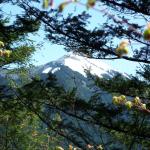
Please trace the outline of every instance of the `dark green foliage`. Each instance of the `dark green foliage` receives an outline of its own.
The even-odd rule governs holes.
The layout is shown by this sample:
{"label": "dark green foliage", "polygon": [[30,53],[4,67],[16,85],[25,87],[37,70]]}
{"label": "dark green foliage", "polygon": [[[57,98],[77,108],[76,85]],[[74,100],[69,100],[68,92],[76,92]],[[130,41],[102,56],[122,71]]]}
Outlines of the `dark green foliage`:
{"label": "dark green foliage", "polygon": [[[50,75],[46,83],[41,79],[35,79],[30,83],[20,88],[13,88],[14,93],[9,95],[5,92],[0,93],[1,122],[0,127],[3,140],[2,145],[2,149],[14,148],[18,149],[37,149],[35,148],[45,149],[47,139],[46,135],[51,133],[53,138],[50,149],[54,148],[57,145],[62,145],[66,148],[71,143],[80,148],[86,149],[86,145],[90,143],[95,146],[102,144],[104,148],[110,150],[117,149],[126,150],[143,149],[148,150],[150,146],[150,119],[149,114],[132,109],[131,112],[122,106],[115,106],[110,103],[106,104],[102,102],[103,98],[100,93],[93,95],[89,101],[83,100],[75,96],[75,88],[67,92],[61,87],[59,87],[54,76]],[[150,87],[150,69],[149,64],[150,62],[149,43],[143,39],[143,34],[144,26],[138,23],[133,22],[132,16],[139,17],[140,14],[145,25],[150,12],[149,2],[136,0],[114,0],[110,1],[106,0],[97,0],[109,8],[117,16],[123,19],[123,23],[106,15],[108,19],[105,23],[98,26],[91,30],[88,25],[89,25],[90,14],[84,12],[76,16],[72,14],[65,18],[55,10],[45,11],[35,7],[28,1],[20,1],[15,3],[25,10],[24,16],[16,16],[16,20],[10,25],[7,25],[8,21],[7,17],[1,15],[0,22],[1,31],[0,32],[0,38],[5,44],[5,48],[13,50],[12,57],[0,60],[0,65],[3,66],[10,63],[23,63],[35,51],[35,47],[27,39],[28,33],[34,33],[40,28],[40,22],[44,23],[47,38],[53,43],[65,46],[65,49],[85,56],[89,58],[102,59],[121,59],[116,55],[115,50],[118,45],[114,39],[120,40],[125,38],[130,39],[131,43],[136,41],[139,46],[135,48],[131,45],[133,55],[129,56],[122,56],[123,59],[145,64],[141,64],[141,69],[137,71],[137,77],[133,76],[126,78],[119,75],[115,76],[111,79],[103,79],[91,76],[97,86],[104,90],[116,95],[123,94],[132,98],[138,96],[146,103],[149,109]],[[7,87],[1,87],[2,91]],[[26,126],[22,128],[22,123]],[[9,1],[0,1],[4,3]],[[50,132],[47,132],[46,126]],[[35,137],[37,133],[39,136]],[[134,30],[130,27],[134,27]],[[110,96],[110,100],[113,98]]]}
{"label": "dark green foliage", "polygon": [[150,97],[150,87],[149,83],[148,83],[145,81],[139,80],[138,77],[136,77],[132,76],[128,78],[124,77],[121,75],[118,75],[114,76],[114,77],[110,79],[95,77],[95,84],[100,87],[104,90],[108,91],[112,93],[115,93],[124,94],[124,95],[136,97],[138,95],[139,97],[148,98]]}
{"label": "dark green foliage", "polygon": [[[136,77],[132,76],[126,78],[119,75],[114,77],[111,79],[101,79],[97,77],[93,78],[97,86],[104,90],[117,95],[123,94],[132,97],[139,96],[142,100],[142,102],[149,103],[150,92],[149,77],[149,67],[150,60],[149,45],[148,41],[144,41],[143,34],[144,26],[138,23],[133,22],[132,17],[138,16],[139,12],[143,16],[142,20],[146,20],[149,14],[149,2],[141,1],[121,1],[123,0],[117,1],[98,0],[106,6],[108,6],[112,12],[119,16],[121,21],[112,18],[106,15],[108,19],[106,23],[96,26],[92,31],[88,26],[90,16],[84,12],[76,16],[72,14],[65,18],[60,14],[55,11],[44,12],[27,4],[21,5],[24,9],[34,16],[40,19],[45,25],[46,37],[53,43],[63,45],[67,51],[71,51],[83,55],[88,58],[105,59],[120,59],[115,52],[117,45],[115,39],[120,40],[125,38],[130,39],[131,43],[136,42],[140,45],[136,48],[131,44],[133,55],[129,56],[123,56],[122,58],[126,60],[145,63],[148,65],[141,70],[138,71],[138,75]],[[148,132],[150,127],[149,124],[149,115],[135,110],[128,111],[123,107],[116,107],[110,104],[109,106],[101,103],[101,101],[96,101],[96,96],[91,98],[90,102],[87,102],[75,100],[75,104],[73,106],[71,100],[64,103],[67,108],[59,108],[63,105],[57,106],[57,109],[68,115],[65,117],[70,116],[75,118],[83,124],[96,124],[100,129],[100,134],[106,137],[103,143],[105,149],[138,149],[141,145],[141,149],[148,149],[150,144],[149,140],[150,136]],[[80,144],[80,142],[74,139],[80,139],[85,145],[91,142],[94,146],[94,140],[90,139],[91,135],[80,128],[82,135],[77,132],[79,128],[74,126],[72,121],[62,127],[64,130],[65,126],[74,140],[74,144]],[[122,14],[118,14],[118,12],[122,12]],[[130,16],[128,18],[127,12]],[[70,109],[75,111],[73,113]],[[143,64],[141,64],[142,68]]]}
{"label": "dark green foliage", "polygon": [[143,79],[147,82],[150,83],[150,66],[148,65],[143,65],[141,69],[137,70],[137,75],[138,73],[140,77],[141,75],[142,79]]}
{"label": "dark green foliage", "polygon": [[[135,140],[133,146],[137,147],[138,142],[141,146],[141,142],[143,148],[149,147],[149,140],[150,136],[148,132],[150,128],[148,118],[150,117],[143,114],[135,111],[128,111],[124,108],[119,107],[117,108],[110,104],[109,106],[105,104],[100,101],[99,96],[93,96],[89,102],[75,97],[75,93],[74,90],[68,93],[58,86],[54,77],[50,74],[46,83],[42,80],[33,80],[33,82],[25,86],[21,89],[19,89],[20,97],[22,101],[29,110],[34,112],[43,122],[49,129],[64,137],[63,141],[64,145],[67,141],[71,142],[75,145],[84,149],[88,143],[92,143],[93,145],[97,145],[101,143],[109,149],[118,147],[114,144],[120,143],[122,148],[128,148],[133,139]],[[96,126],[101,130],[97,133],[94,133],[98,136],[102,135],[108,137],[103,141],[97,137],[98,141],[96,143],[95,139],[92,139],[90,131],[93,133],[92,129],[92,126]],[[84,126],[91,126],[91,130],[84,130]],[[80,125],[78,127],[76,123]],[[107,144],[111,142],[112,144]],[[126,117],[122,116],[126,115]]]}
{"label": "dark green foliage", "polygon": [[[36,18],[35,17],[31,17],[25,13],[25,14],[13,16],[16,19],[11,20],[11,18],[6,15],[3,11],[3,6],[0,11],[0,29],[1,27],[0,34],[0,41],[4,42],[5,46],[4,45],[4,49],[13,51],[12,52],[11,57],[8,58],[0,57],[0,65],[1,67],[7,64],[16,63],[18,64],[23,63],[27,60],[29,60],[29,58],[33,53],[35,50],[35,44],[33,47],[33,41],[29,40],[28,37],[29,34],[37,32],[40,27],[40,21],[36,20]],[[10,6],[11,8],[11,3]]]}

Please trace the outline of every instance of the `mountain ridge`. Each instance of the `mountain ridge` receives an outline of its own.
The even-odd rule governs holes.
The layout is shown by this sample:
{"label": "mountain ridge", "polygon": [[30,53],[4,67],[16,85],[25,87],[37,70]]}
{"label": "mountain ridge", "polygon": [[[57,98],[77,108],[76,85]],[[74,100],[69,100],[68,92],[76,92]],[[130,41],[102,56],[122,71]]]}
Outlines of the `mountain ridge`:
{"label": "mountain ridge", "polygon": [[[78,54],[69,54],[62,57],[55,61],[50,62],[44,65],[37,68],[37,70],[36,74],[40,76],[42,79],[46,80],[49,73],[51,73],[55,75],[58,81],[58,84],[63,87],[64,87],[65,90],[71,90],[75,88],[77,92],[77,96],[79,96],[81,98],[89,100],[91,96],[97,92],[103,93],[103,96],[109,97],[104,99],[108,102],[110,102],[112,96],[105,91],[102,91],[101,89],[94,85],[94,83],[92,79],[90,79],[86,73],[86,70],[89,70],[91,74],[98,76],[98,77],[111,78],[116,75],[121,73],[114,69],[113,69],[105,63],[100,60],[96,59],[92,59],[77,55]],[[121,74],[124,76],[126,75]]]}
{"label": "mountain ridge", "polygon": [[[92,75],[95,75],[99,77],[107,78],[111,78],[116,75],[121,73],[114,69],[109,66],[105,63],[100,60],[87,58],[83,56],[80,56],[76,54],[68,53],[70,54],[65,55],[62,57],[54,61],[52,61],[44,65],[29,69],[29,74],[28,72],[29,78],[27,82],[27,83],[32,82],[32,78],[36,76],[40,77],[41,79],[46,81],[49,73],[51,73],[55,75],[57,79],[58,84],[63,87],[66,91],[74,89],[76,89],[77,93],[76,97],[77,95],[81,98],[89,100],[93,93],[98,92],[102,92],[102,90],[94,85],[94,83],[88,76],[86,72],[88,69]],[[10,74],[8,77],[13,78],[15,82],[19,83],[20,84],[22,80],[20,78],[18,74],[18,76]],[[110,94],[108,94],[109,93],[103,91],[106,95],[104,94],[104,96],[109,97],[107,101],[110,101]],[[8,76],[3,74],[2,76],[1,74],[1,80],[5,81],[4,79]],[[8,82],[1,82],[1,86],[3,83],[3,85],[7,83]],[[125,76],[124,74],[121,75]]]}

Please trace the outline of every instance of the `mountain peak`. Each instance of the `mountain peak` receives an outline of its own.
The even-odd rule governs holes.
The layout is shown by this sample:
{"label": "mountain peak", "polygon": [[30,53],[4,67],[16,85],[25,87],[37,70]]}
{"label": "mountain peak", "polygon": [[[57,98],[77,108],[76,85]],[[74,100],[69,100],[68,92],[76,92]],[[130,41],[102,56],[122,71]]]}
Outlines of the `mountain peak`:
{"label": "mountain peak", "polygon": [[66,66],[73,70],[73,71],[77,71],[78,72],[84,76],[86,76],[85,70],[90,70],[90,72],[94,75],[99,75],[97,76],[102,77],[104,73],[105,74],[109,74],[109,76],[111,76],[110,72],[114,71],[116,72],[115,70],[110,67],[110,66],[98,59],[93,59],[82,56],[80,56],[77,54],[70,53],[66,55],[65,55],[57,60],[49,63],[45,65],[43,72],[44,73],[52,72],[53,74],[58,68],[59,70],[59,67],[51,69],[53,68],[49,67],[50,66],[53,64],[58,65],[58,66],[61,65]]}

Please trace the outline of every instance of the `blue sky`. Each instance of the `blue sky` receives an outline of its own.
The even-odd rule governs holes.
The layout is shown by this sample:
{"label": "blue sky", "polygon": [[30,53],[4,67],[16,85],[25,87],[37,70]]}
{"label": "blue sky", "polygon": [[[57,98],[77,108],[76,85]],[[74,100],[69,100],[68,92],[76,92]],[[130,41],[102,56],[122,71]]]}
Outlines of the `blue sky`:
{"label": "blue sky", "polygon": [[[32,58],[32,61],[34,65],[41,65],[51,61],[59,58],[68,53],[65,51],[63,46],[51,44],[50,41],[46,40],[44,40],[43,46],[35,52],[35,53]],[[89,27],[90,28],[92,28],[96,26],[97,25],[101,25],[106,19],[106,17],[102,14],[92,9],[87,10],[86,7],[77,5],[75,4],[70,4],[64,9],[63,14],[65,16],[67,16],[68,13],[72,13],[76,14],[81,13],[81,12],[86,10],[87,12],[91,14],[92,18],[90,19],[91,23]],[[137,65],[138,65],[137,63],[126,61],[121,59],[119,60],[112,60],[114,61],[106,60],[99,60],[105,62],[121,72],[125,72],[129,74],[135,74],[135,70]],[[4,11],[9,14],[9,13],[14,14],[21,13],[21,10],[16,7],[11,7],[8,5],[7,4],[4,8]],[[34,36],[30,36],[28,37],[36,42],[42,41],[44,37],[44,33],[42,30],[37,33],[39,34]],[[62,0],[57,0],[57,2],[55,5],[56,8],[60,2],[62,2]],[[86,0],[80,0],[84,3],[86,3]],[[101,7],[99,3],[97,7]],[[41,6],[42,5],[38,6],[41,7]],[[55,1],[56,3],[56,0]]]}

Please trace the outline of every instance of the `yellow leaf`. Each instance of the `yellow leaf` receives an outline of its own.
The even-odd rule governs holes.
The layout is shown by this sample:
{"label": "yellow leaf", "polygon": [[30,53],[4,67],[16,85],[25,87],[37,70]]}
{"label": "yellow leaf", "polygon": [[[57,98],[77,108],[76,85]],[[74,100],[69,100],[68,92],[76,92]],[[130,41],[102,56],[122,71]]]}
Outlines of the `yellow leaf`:
{"label": "yellow leaf", "polygon": [[122,57],[123,55],[127,55],[129,50],[128,49],[127,47],[129,43],[128,40],[123,40],[119,45],[119,46],[115,51],[118,56],[118,57]]}
{"label": "yellow leaf", "polygon": [[49,0],[43,0],[43,8],[46,9],[47,9],[49,4]]}
{"label": "yellow leaf", "polygon": [[3,52],[4,51],[0,50],[0,56],[3,56]]}
{"label": "yellow leaf", "polygon": [[150,41],[150,29],[146,29],[143,34],[145,40]]}
{"label": "yellow leaf", "polygon": [[146,109],[146,104],[141,103],[143,104],[141,105],[142,109]]}
{"label": "yellow leaf", "polygon": [[129,42],[126,38],[125,40],[121,41],[122,42],[118,45],[124,47],[128,46]]}
{"label": "yellow leaf", "polygon": [[145,30],[143,34],[145,40],[150,41],[150,22],[147,23],[147,28]]}
{"label": "yellow leaf", "polygon": [[118,98],[120,98],[120,102],[124,103],[128,100],[126,100],[126,96],[125,95],[122,95]]}
{"label": "yellow leaf", "polygon": [[61,12],[65,9],[64,8],[71,2],[64,2],[60,4],[58,8],[58,11]]}
{"label": "yellow leaf", "polygon": [[132,102],[128,101],[125,103],[125,107],[126,105],[127,109],[131,109],[132,105],[133,106]]}
{"label": "yellow leaf", "polygon": [[4,50],[6,51],[3,51],[3,55],[6,57],[10,57],[10,56],[12,52],[13,51],[8,50]]}
{"label": "yellow leaf", "polygon": [[118,97],[114,96],[112,101],[114,105],[118,105],[119,101],[118,102]]}
{"label": "yellow leaf", "polygon": [[102,144],[101,146],[100,144],[97,148],[97,150],[103,150]]}
{"label": "yellow leaf", "polygon": [[69,148],[69,150],[73,150],[73,147],[70,143]]}
{"label": "yellow leaf", "polygon": [[1,40],[0,43],[0,47],[4,47],[4,44]]}
{"label": "yellow leaf", "polygon": [[124,56],[122,55],[127,55],[129,50],[128,49],[127,47],[118,47],[115,52],[116,52],[116,54],[120,57]]}
{"label": "yellow leaf", "polygon": [[135,105],[139,105],[141,102],[141,101],[139,97],[135,97],[133,100],[133,102]]}
{"label": "yellow leaf", "polygon": [[90,7],[94,7],[94,6],[96,2],[96,0],[88,0],[87,5],[88,9]]}
{"label": "yellow leaf", "polygon": [[62,147],[58,146],[54,149],[57,150],[64,150]]}

